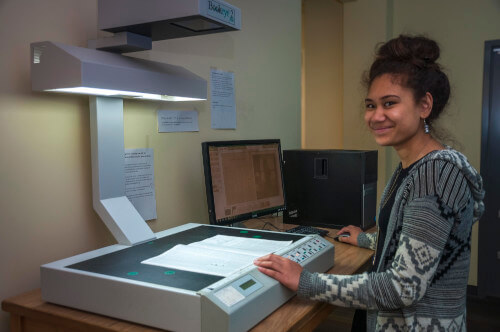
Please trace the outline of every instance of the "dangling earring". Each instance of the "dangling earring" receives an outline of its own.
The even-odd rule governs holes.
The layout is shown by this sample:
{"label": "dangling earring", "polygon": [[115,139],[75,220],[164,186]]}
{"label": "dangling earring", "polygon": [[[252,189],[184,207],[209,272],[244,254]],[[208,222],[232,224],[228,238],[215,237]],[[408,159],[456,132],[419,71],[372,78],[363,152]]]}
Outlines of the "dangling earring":
{"label": "dangling earring", "polygon": [[430,132],[430,128],[426,121],[425,117],[423,120],[424,124],[424,130],[425,134],[429,134]]}

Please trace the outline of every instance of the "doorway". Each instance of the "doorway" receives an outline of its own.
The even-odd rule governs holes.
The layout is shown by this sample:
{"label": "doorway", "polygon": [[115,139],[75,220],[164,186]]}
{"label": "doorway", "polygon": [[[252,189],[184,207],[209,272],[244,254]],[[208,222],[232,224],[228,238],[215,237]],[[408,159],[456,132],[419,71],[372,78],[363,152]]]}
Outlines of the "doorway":
{"label": "doorway", "polygon": [[500,233],[500,178],[497,173],[500,168],[500,125],[500,40],[485,42],[482,120],[481,149],[481,163],[480,167],[486,193],[484,201],[486,209],[484,214],[479,223],[478,284],[478,296],[483,297],[495,297],[500,298],[500,256],[500,241],[497,240]]}

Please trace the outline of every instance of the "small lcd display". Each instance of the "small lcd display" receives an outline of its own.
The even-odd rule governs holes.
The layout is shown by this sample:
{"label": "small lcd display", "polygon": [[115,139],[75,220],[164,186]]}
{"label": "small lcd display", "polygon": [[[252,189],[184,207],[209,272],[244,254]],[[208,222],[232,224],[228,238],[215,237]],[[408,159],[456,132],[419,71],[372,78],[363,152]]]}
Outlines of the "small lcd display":
{"label": "small lcd display", "polygon": [[243,290],[246,290],[247,289],[257,283],[252,279],[249,279],[249,280],[238,286]]}

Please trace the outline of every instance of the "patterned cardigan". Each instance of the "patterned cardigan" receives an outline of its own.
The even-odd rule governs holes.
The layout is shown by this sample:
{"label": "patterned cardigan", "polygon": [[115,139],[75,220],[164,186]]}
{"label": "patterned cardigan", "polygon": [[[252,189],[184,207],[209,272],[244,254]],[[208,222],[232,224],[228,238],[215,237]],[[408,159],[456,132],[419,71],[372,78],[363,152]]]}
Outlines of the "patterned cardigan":
{"label": "patterned cardigan", "polygon": [[[425,330],[466,331],[466,294],[470,257],[471,228],[484,212],[482,181],[480,176],[461,153],[448,147],[443,150],[433,151],[417,162],[399,187],[389,219],[386,238],[381,240],[382,254],[374,272],[355,275],[336,275],[311,273],[303,269],[300,279],[298,292],[299,296],[328,302],[340,306],[367,309],[367,331],[418,331]],[[359,247],[375,249],[377,242],[376,234],[361,233],[358,237]],[[381,197],[383,202],[397,172],[397,168]]]}

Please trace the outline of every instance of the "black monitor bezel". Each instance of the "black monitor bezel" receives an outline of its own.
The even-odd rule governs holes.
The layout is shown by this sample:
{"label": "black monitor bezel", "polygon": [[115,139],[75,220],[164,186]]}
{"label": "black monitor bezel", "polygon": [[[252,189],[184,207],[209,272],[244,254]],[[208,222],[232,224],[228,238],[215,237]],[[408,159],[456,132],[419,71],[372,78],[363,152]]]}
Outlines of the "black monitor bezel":
{"label": "black monitor bezel", "polygon": [[[210,224],[215,225],[229,225],[251,219],[283,211],[286,209],[286,202],[283,171],[283,160],[281,147],[281,143],[279,139],[257,139],[255,140],[239,140],[217,141],[208,141],[202,143],[202,155],[205,181],[205,185],[209,219]],[[281,177],[282,191],[284,200],[282,205],[266,209],[246,213],[230,218],[217,220],[215,213],[215,205],[213,193],[211,167],[210,169],[209,147],[213,146],[217,147],[226,146],[251,145],[265,145],[267,144],[278,144],[278,153]]]}

